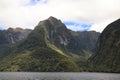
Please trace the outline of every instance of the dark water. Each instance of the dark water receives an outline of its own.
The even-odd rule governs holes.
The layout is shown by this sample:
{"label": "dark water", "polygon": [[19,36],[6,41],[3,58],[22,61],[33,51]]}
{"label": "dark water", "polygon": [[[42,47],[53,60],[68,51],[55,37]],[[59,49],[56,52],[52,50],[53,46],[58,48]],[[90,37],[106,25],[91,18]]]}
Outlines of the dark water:
{"label": "dark water", "polygon": [[120,80],[120,74],[108,73],[86,73],[88,72],[82,73],[40,73],[32,72],[34,73],[30,72],[32,73],[26,72],[1,72],[0,75],[0,80]]}

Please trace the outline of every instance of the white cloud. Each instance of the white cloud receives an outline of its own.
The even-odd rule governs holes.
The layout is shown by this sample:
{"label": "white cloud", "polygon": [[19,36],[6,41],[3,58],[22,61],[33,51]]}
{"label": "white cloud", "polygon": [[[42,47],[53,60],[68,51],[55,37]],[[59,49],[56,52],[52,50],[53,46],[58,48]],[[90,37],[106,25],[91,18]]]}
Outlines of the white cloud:
{"label": "white cloud", "polygon": [[[120,9],[119,11],[120,5],[120,0],[39,0],[37,4],[32,5],[30,4],[30,0],[0,0],[0,12],[1,10],[0,17],[0,25],[5,26],[5,28],[12,27],[33,28],[32,29],[37,25],[40,20],[43,20],[49,17],[49,16],[53,16],[62,20],[63,21],[72,21],[79,22],[94,23],[90,30],[102,31],[105,26],[114,20],[119,18],[120,16]],[[35,1],[37,0],[32,0]],[[39,2],[40,1],[42,2]]]}
{"label": "white cloud", "polygon": [[88,30],[93,30],[101,32],[105,29],[106,25],[107,26],[112,22],[116,20],[116,18],[112,19],[108,19],[98,22],[97,22],[91,26],[92,27]]}

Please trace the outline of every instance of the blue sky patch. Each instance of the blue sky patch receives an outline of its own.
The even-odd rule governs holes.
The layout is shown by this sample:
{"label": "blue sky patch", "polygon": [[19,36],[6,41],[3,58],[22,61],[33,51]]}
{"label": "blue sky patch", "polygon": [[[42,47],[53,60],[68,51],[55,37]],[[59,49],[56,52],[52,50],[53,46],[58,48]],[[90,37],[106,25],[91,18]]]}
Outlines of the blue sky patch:
{"label": "blue sky patch", "polygon": [[39,3],[43,3],[43,4],[47,3],[47,0],[30,0],[29,5],[33,6],[34,5],[38,4]]}
{"label": "blue sky patch", "polygon": [[68,28],[75,31],[85,31],[89,30],[92,25],[93,24],[87,23],[80,23],[72,21],[68,21],[64,22],[67,27]]}
{"label": "blue sky patch", "polygon": [[0,26],[0,30],[4,30],[4,27],[2,26]]}

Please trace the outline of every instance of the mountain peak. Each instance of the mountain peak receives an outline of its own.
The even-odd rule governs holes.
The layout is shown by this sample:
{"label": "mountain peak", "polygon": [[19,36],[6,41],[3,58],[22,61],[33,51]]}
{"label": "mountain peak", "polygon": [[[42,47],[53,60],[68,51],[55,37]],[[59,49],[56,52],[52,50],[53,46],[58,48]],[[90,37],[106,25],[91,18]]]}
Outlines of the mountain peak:
{"label": "mountain peak", "polygon": [[18,27],[16,28],[9,28],[6,30],[11,31],[19,32],[20,30],[20,32],[24,30],[23,29]]}
{"label": "mountain peak", "polygon": [[50,20],[56,20],[58,19],[52,16],[51,16],[47,19]]}
{"label": "mountain peak", "polygon": [[64,30],[66,29],[66,27],[62,22],[62,21],[52,16],[49,17],[49,18],[39,22],[38,26],[36,27],[37,29],[41,27],[44,27],[45,29],[45,27],[49,29],[56,29],[60,28]]}
{"label": "mountain peak", "polygon": [[42,21],[40,21],[38,25],[42,24],[51,23],[59,23],[57,22],[61,21],[56,18],[52,16],[49,17],[49,18]]}
{"label": "mountain peak", "polygon": [[55,24],[59,24],[60,23],[61,24],[62,23],[61,20],[58,19],[52,16],[50,16],[47,20],[51,22],[49,23]]}

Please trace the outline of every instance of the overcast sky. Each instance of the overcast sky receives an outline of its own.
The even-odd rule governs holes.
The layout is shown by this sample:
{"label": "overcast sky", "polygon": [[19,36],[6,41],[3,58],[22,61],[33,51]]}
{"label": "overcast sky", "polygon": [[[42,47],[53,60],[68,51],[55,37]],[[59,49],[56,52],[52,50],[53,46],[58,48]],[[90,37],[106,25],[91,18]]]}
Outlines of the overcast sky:
{"label": "overcast sky", "polygon": [[38,23],[40,21],[46,19],[50,16],[53,16],[57,18],[62,20],[62,22],[64,22],[68,28],[69,28],[76,31],[90,30],[94,30],[100,32],[104,29],[107,25],[115,20],[120,18],[120,0],[0,0],[0,29],[6,29],[9,27],[13,27],[13,28],[17,27],[28,28],[34,29],[34,28]]}

